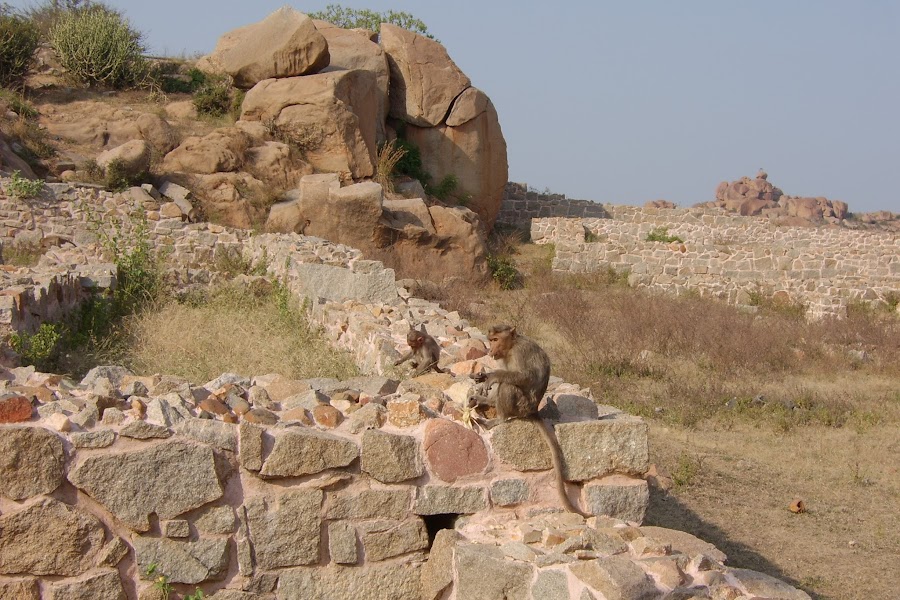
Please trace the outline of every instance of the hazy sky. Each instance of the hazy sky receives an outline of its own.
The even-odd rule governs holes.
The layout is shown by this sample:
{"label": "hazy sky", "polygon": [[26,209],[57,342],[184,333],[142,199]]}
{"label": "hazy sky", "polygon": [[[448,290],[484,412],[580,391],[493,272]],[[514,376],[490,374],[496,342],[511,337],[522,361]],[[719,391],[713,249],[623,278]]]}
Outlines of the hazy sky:
{"label": "hazy sky", "polygon": [[[407,11],[424,21],[475,85],[492,97],[508,147],[510,179],[577,198],[638,205],[653,199],[668,199],[682,206],[713,199],[717,183],[767,169],[770,181],[791,195],[820,196],[847,201],[854,212],[900,209],[900,134],[900,3],[893,0],[756,0],[563,1],[533,3],[526,0],[342,1],[344,7]],[[219,36],[234,28],[258,21],[285,3],[280,1],[154,0],[106,0],[126,14],[155,54],[191,56],[211,52]],[[328,2],[290,4],[302,12],[322,10]],[[34,6],[31,0],[16,0],[14,6]]]}

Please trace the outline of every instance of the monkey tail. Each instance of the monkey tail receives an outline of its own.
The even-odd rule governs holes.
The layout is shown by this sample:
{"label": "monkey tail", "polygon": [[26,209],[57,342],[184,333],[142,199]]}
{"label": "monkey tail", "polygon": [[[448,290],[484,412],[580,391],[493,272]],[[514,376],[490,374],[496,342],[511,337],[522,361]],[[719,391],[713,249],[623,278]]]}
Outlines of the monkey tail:
{"label": "monkey tail", "polygon": [[557,484],[557,488],[561,502],[566,510],[588,518],[593,515],[584,512],[574,505],[568,496],[565,485],[565,481],[563,477],[563,468],[560,448],[557,440],[555,436],[543,422],[542,418],[536,414],[530,417],[537,425],[544,439],[550,453]]}

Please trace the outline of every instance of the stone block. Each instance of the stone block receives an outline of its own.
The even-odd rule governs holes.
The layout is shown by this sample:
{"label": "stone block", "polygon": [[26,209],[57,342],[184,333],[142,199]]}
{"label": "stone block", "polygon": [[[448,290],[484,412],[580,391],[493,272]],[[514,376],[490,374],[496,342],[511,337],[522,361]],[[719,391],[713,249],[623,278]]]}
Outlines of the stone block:
{"label": "stone block", "polygon": [[164,522],[163,521],[162,528],[163,535],[168,538],[187,538],[190,534],[190,530],[188,521],[183,519],[177,519]]}
{"label": "stone block", "polygon": [[607,600],[655,600],[660,597],[660,593],[653,582],[640,567],[629,559],[624,557],[613,556],[586,561],[571,564],[569,568],[571,572],[588,585],[602,593]]}
{"label": "stone block", "polygon": [[485,489],[481,487],[461,487],[431,485],[418,488],[413,512],[418,515],[457,514],[472,514],[486,509],[488,505],[485,495]]}
{"label": "stone block", "polygon": [[294,489],[283,493],[273,499],[253,497],[246,501],[245,508],[249,529],[249,536],[252,540],[257,569],[266,570],[318,563],[321,522],[320,511],[323,495],[319,489]]}
{"label": "stone block", "polygon": [[329,519],[401,519],[410,513],[411,488],[402,487],[387,489],[374,489],[351,493],[345,491],[329,493],[325,516]]}
{"label": "stone block", "polygon": [[587,511],[595,515],[603,515],[638,523],[642,522],[649,503],[649,488],[646,480],[613,475],[585,485],[584,490]]}
{"label": "stone block", "polygon": [[596,478],[611,473],[620,473],[643,474],[649,468],[649,454],[647,436],[648,426],[643,420],[633,417],[625,417],[602,420],[560,424],[555,428],[561,451],[566,479],[570,481],[582,481]]}
{"label": "stone block", "polygon": [[223,538],[217,539],[201,539],[192,542],[171,540],[164,538],[152,538],[135,535],[132,540],[139,573],[146,578],[147,569],[151,564],[155,564],[159,573],[165,574],[171,583],[197,584],[204,581],[221,579],[227,573],[228,559],[228,540]]}
{"label": "stone block", "polygon": [[40,427],[27,427],[17,426],[0,428],[0,495],[15,500],[23,500],[38,495],[51,493],[63,482],[64,470],[64,452],[62,439],[58,435]]}
{"label": "stone block", "polygon": [[488,463],[487,449],[479,434],[451,421],[443,419],[432,419],[426,424],[423,445],[424,453],[432,473],[444,482],[452,483],[459,478],[477,474],[483,472]]}
{"label": "stone block", "polygon": [[263,461],[263,434],[265,430],[261,427],[244,422],[239,425],[240,462],[243,468],[253,471],[258,471],[262,469]]}
{"label": "stone block", "polygon": [[350,524],[346,522],[334,522],[329,524],[328,528],[329,554],[332,562],[339,564],[356,564],[358,560],[357,541],[355,528]]}
{"label": "stone block", "polygon": [[456,597],[468,600],[493,600],[504,598],[511,600],[527,600],[531,581],[533,576],[533,567],[524,563],[507,560],[499,549],[493,546],[474,544],[459,544],[456,549],[454,564],[456,575]]}
{"label": "stone block", "polygon": [[501,460],[521,471],[548,470],[552,467],[551,455],[538,428],[538,424],[527,420],[517,419],[493,427],[491,441],[495,455]]}
{"label": "stone block", "polygon": [[260,472],[261,476],[270,478],[285,477],[293,477],[318,473],[327,469],[346,467],[359,457],[359,449],[352,441],[329,434],[316,431],[292,428],[276,435],[273,448],[266,459]]}
{"label": "stone block", "polygon": [[424,522],[420,519],[416,518],[399,523],[384,522],[369,526],[364,526],[361,539],[367,561],[379,561],[416,551],[427,549],[429,541]]}
{"label": "stone block", "polygon": [[529,489],[527,482],[523,479],[503,479],[492,481],[490,489],[490,497],[493,505],[504,507],[523,503],[528,500]]}
{"label": "stone block", "polygon": [[418,394],[408,393],[387,402],[387,413],[388,421],[393,425],[400,428],[412,427],[420,423],[424,418],[421,406],[421,399]]}
{"label": "stone block", "polygon": [[417,440],[413,437],[388,433],[378,430],[368,430],[363,434],[362,444],[361,469],[382,483],[395,483],[419,477],[424,473],[424,466],[419,451]]}
{"label": "stone block", "polygon": [[279,577],[277,593],[278,600],[327,600],[336,599],[371,600],[420,600],[420,563],[397,564],[385,563],[361,566],[347,567],[332,565],[316,568],[300,568],[283,571]]}

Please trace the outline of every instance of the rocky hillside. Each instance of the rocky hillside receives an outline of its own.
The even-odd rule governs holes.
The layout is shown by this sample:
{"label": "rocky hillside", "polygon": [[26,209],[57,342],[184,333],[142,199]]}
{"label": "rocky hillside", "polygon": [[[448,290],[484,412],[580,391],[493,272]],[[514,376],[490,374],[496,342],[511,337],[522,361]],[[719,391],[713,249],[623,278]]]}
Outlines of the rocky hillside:
{"label": "rocky hillside", "polygon": [[[34,74],[26,82],[26,96],[38,113],[34,118],[52,149],[46,158],[25,163],[15,131],[26,119],[8,101],[0,121],[0,169],[50,181],[95,182],[108,178],[110,163],[131,179],[143,178],[161,188],[166,181],[186,188],[193,212],[184,218],[202,218],[233,227],[299,232],[349,243],[373,254],[388,253],[395,264],[441,277],[486,277],[483,234],[492,226],[500,207],[507,178],[506,146],[491,99],[475,87],[438,42],[385,23],[378,34],[362,30],[344,30],[284,6],[260,22],[223,34],[214,51],[194,64],[163,65],[175,78],[188,79],[192,68],[209,75],[227,74],[240,101],[234,122],[198,115],[196,103],[184,93],[113,92],[73,87],[48,47],[40,50]],[[372,184],[334,199],[331,183],[312,188],[300,184],[305,176],[330,174],[338,189],[378,176],[379,148],[397,137],[421,156],[420,180],[399,181],[396,194],[388,173],[378,178],[388,189]],[[422,185],[453,191],[441,200],[426,193]]]}

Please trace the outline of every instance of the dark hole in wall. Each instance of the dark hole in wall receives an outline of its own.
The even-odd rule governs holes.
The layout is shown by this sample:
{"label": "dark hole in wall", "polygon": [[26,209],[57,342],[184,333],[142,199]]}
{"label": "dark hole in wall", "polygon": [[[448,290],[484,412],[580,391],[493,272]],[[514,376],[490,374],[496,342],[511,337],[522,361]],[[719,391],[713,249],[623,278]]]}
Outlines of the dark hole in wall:
{"label": "dark hole in wall", "polygon": [[425,515],[423,518],[427,531],[429,539],[429,548],[431,547],[438,532],[443,529],[454,529],[457,520],[460,515],[451,513],[448,514]]}

